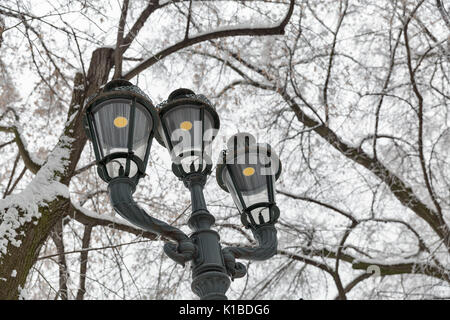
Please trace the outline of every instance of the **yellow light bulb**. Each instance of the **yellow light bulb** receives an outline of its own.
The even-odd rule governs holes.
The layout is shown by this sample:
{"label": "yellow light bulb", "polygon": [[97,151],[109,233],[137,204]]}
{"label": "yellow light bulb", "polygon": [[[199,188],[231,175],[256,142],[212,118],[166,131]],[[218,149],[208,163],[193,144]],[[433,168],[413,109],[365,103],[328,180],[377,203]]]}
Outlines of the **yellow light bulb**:
{"label": "yellow light bulb", "polygon": [[255,169],[251,167],[248,167],[246,168],[242,171],[245,176],[251,176],[255,173]]}
{"label": "yellow light bulb", "polygon": [[123,127],[127,126],[128,122],[128,120],[124,117],[119,117],[121,116],[114,118],[114,125],[119,128],[123,128]]}
{"label": "yellow light bulb", "polygon": [[185,121],[181,123],[180,126],[181,129],[187,131],[191,129],[192,127],[192,123],[189,121]]}

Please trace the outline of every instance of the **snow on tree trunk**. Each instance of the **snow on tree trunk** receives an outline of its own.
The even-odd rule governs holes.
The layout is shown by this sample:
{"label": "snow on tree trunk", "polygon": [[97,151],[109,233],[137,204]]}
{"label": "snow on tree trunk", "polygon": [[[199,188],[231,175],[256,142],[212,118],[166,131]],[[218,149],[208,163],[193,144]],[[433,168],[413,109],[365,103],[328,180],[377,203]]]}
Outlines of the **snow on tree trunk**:
{"label": "snow on tree trunk", "polygon": [[107,81],[109,73],[112,67],[112,49],[106,48],[100,48],[93,52],[87,78],[85,83],[81,73],[77,73],[74,79],[74,87],[71,104],[65,128],[57,144],[46,161],[27,188],[19,194],[9,196],[0,201],[0,300],[11,299],[18,299],[23,293],[21,292],[31,268],[36,261],[40,249],[57,222],[70,210],[70,203],[68,186],[86,141],[82,123],[82,107],[85,98],[97,91],[99,87]]}

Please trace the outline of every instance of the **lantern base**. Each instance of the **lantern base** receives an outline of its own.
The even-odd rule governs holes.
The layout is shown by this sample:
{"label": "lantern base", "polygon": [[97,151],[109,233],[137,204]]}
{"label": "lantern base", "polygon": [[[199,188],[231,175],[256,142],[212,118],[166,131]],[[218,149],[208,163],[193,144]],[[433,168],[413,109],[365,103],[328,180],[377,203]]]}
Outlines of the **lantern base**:
{"label": "lantern base", "polygon": [[197,169],[194,163],[186,170],[186,165],[182,165],[181,163],[183,159],[184,158],[181,158],[177,159],[177,162],[173,162],[172,165],[172,170],[175,175],[176,176],[180,179],[184,180],[188,176],[194,174],[200,174],[206,176],[210,175],[212,170],[212,164],[211,160],[208,156],[204,155],[203,156],[203,161],[199,164]]}
{"label": "lantern base", "polygon": [[201,300],[228,300],[225,294],[229,287],[231,282],[228,276],[221,272],[217,272],[213,271],[200,274],[193,279],[191,287],[193,292],[199,296]]}

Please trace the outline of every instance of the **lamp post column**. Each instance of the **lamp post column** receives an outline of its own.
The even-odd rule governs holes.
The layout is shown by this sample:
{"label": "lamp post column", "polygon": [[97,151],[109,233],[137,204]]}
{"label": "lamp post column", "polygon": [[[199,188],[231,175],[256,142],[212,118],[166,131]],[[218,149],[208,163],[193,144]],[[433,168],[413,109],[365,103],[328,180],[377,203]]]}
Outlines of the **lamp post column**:
{"label": "lamp post column", "polygon": [[207,174],[192,173],[183,178],[184,185],[190,190],[192,205],[192,213],[188,223],[189,227],[193,230],[191,237],[197,248],[197,253],[193,261],[193,266],[192,275],[193,279],[191,287],[193,291],[203,300],[226,300],[227,298],[225,294],[230,285],[230,279],[227,273],[224,260],[219,242],[220,238],[218,233],[210,228],[215,222],[214,216],[209,213],[204,197],[203,190],[207,178]]}

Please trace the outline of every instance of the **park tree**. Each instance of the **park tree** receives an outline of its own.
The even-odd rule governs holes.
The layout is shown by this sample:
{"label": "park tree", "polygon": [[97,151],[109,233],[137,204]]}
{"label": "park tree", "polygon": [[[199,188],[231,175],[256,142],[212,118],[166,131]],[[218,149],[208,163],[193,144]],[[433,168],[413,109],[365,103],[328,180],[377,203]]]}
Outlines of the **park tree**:
{"label": "park tree", "polygon": [[[247,263],[248,277],[235,280],[228,293],[231,299],[313,299],[322,298],[351,299],[444,299],[450,297],[450,124],[449,112],[450,8],[441,0],[309,0],[193,1],[173,0],[105,1],[87,0],[65,1],[5,1],[0,4],[0,193],[0,299],[156,299],[191,298],[189,268],[179,267],[163,255],[160,236],[144,231],[115,215],[109,203],[106,184],[98,178],[92,149],[83,130],[84,102],[112,79],[124,78],[140,86],[156,104],[178,87],[187,87],[210,98],[221,117],[221,129],[214,150],[220,150],[230,135],[247,130],[275,147],[284,168],[276,187],[281,216],[277,224],[279,243],[277,255],[264,263]],[[151,215],[184,229],[189,215],[189,200],[183,185],[172,175],[167,151],[154,143],[145,178],[140,182],[135,198]],[[229,196],[220,190],[213,175],[207,183],[206,196],[224,245],[252,245],[256,242],[242,224]]]}

